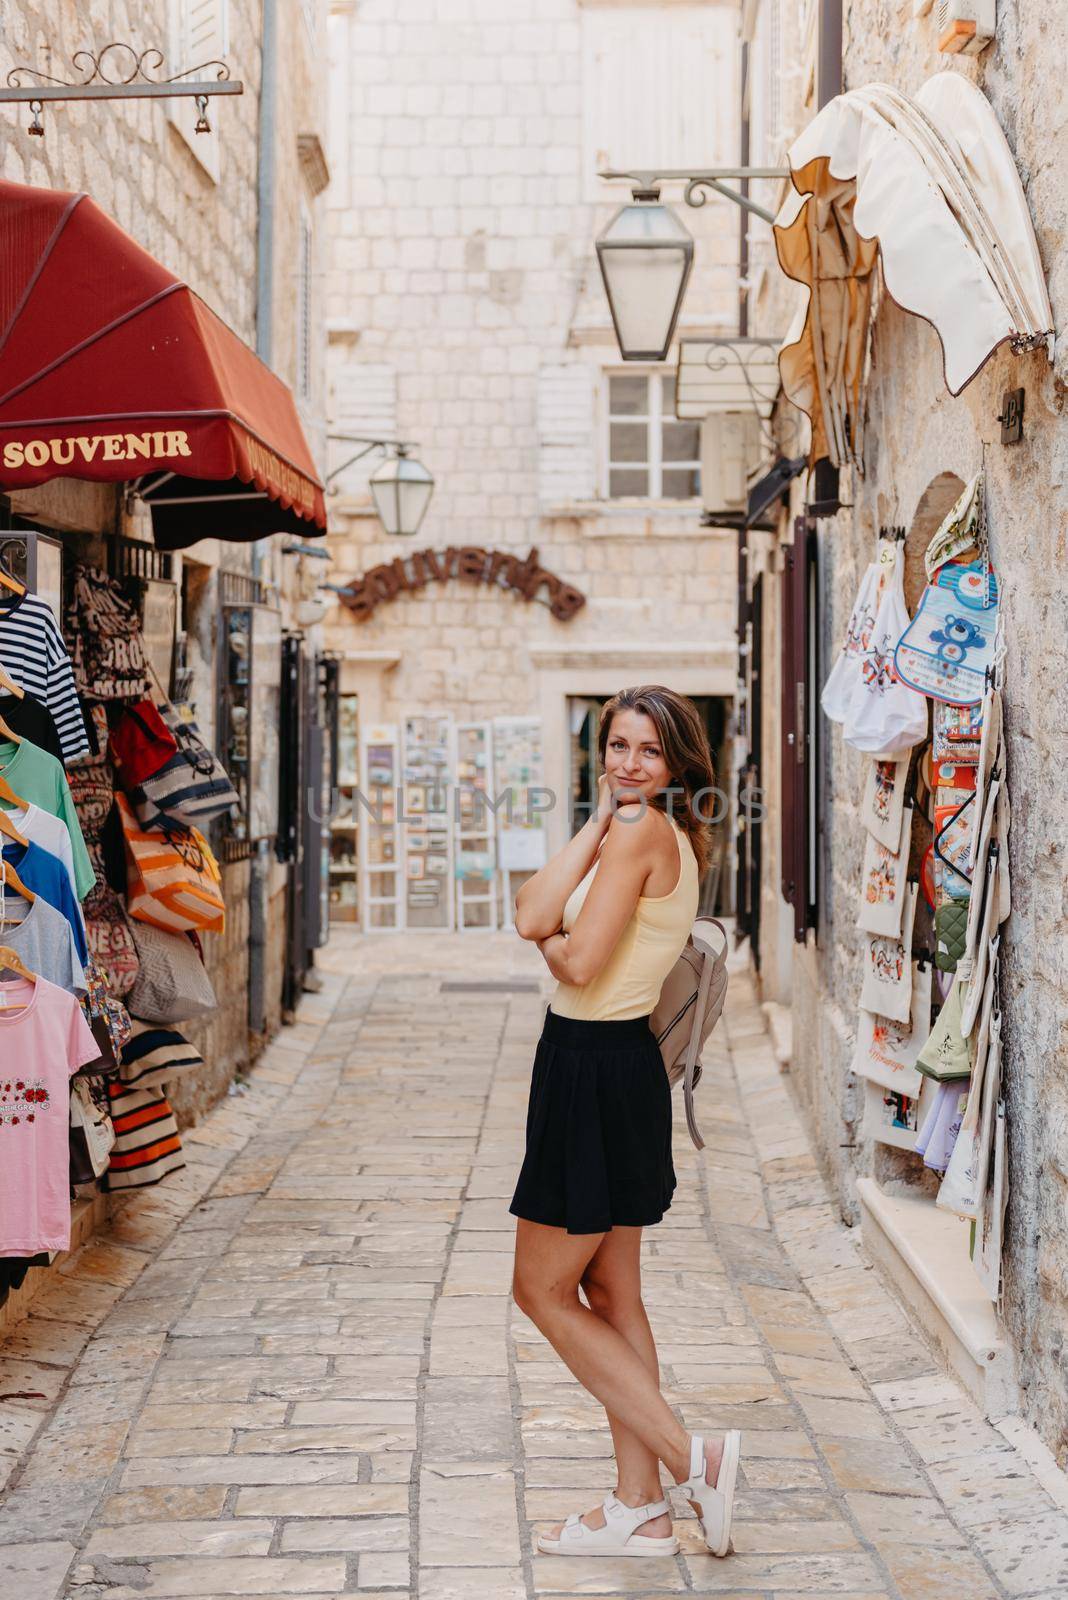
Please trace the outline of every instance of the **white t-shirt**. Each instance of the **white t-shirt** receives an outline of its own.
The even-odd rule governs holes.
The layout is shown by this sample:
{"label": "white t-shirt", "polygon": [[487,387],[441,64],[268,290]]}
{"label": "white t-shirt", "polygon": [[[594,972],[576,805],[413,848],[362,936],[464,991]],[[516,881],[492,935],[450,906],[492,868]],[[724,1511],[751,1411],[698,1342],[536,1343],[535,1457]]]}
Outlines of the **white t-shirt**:
{"label": "white t-shirt", "polygon": [[79,899],[75,877],[69,830],[63,820],[44,811],[37,804],[27,803],[23,808],[7,810],[6,814],[14,827],[28,839],[58,859],[67,872],[75,899]]}

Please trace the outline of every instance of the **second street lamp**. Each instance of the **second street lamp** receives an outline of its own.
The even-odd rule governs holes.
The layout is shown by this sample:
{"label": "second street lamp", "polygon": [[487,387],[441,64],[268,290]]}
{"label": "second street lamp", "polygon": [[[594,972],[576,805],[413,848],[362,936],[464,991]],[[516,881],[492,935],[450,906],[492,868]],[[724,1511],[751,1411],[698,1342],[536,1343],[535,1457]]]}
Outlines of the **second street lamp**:
{"label": "second street lamp", "polygon": [[369,484],[379,518],[386,533],[391,536],[412,536],[417,532],[427,509],[434,487],[434,478],[425,466],[409,456],[407,445],[396,445],[396,454],[386,459],[370,477]]}
{"label": "second street lamp", "polygon": [[672,209],[661,204],[659,187],[634,188],[631,203],[621,207],[596,241],[596,251],[620,350],[623,360],[660,361],[666,358],[672,340],[693,261],[693,238]]}

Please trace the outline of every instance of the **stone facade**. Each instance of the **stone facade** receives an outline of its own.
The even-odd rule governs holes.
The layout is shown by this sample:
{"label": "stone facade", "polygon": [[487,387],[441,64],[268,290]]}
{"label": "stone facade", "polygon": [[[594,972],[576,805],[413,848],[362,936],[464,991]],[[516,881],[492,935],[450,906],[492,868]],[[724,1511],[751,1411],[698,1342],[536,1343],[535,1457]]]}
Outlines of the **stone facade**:
{"label": "stone facade", "polygon": [[[734,536],[700,529],[697,501],[610,501],[605,498],[605,372],[620,369],[592,244],[627,189],[596,184],[597,152],[591,148],[590,10],[573,0],[548,0],[537,8],[502,0],[372,0],[357,7],[335,0],[331,20],[331,264],[327,287],[332,430],[410,439],[437,482],[415,549],[473,545],[525,555],[535,546],[542,565],[585,593],[587,605],[567,621],[502,590],[455,580],[402,595],[361,623],[339,606],[327,621],[330,643],[345,656],[344,685],[360,695],[361,718],[395,719],[408,710],[438,708],[462,717],[543,713],[548,745],[546,782],[566,783],[565,694],[610,692],[628,682],[662,680],[692,692],[733,693]],[[692,278],[681,331],[730,332],[737,313],[736,290],[726,266],[737,253],[737,228],[726,237],[720,208],[686,214],[706,273]],[[340,473],[332,518],[335,583],[409,552],[372,521],[364,466]],[[715,38],[734,39],[732,7],[686,7]],[[726,57],[717,117],[734,133],[737,100],[733,56]],[[337,467],[358,447],[338,442],[331,458]]]}
{"label": "stone facade", "polygon": [[[27,135],[28,107],[5,106],[0,127],[0,174],[13,182],[86,193],[148,250],[182,279],[292,386],[314,456],[321,461],[324,443],[324,334],[318,233],[327,170],[322,156],[325,5],[277,3],[277,118],[274,124],[269,244],[274,266],[271,301],[258,301],[261,53],[263,13],[259,0],[221,0],[222,32],[206,53],[223,55],[245,92],[209,101],[212,135],[192,135],[189,101],[131,100],[45,106],[43,139]],[[60,79],[80,76],[69,64],[75,52],[123,39],[139,52],[158,46],[168,61],[160,76],[204,61],[181,58],[181,0],[74,5],[73,0],[7,0],[0,32],[0,78],[16,63],[31,65]],[[258,571],[279,604],[286,627],[296,626],[295,607],[313,597],[323,564],[303,559],[281,560],[276,539],[255,547],[206,537],[174,560],[173,577],[185,580],[189,610],[183,617],[199,727],[210,742],[215,735],[219,642],[219,573]],[[209,1020],[188,1030],[207,1062],[203,1073],[175,1087],[174,1104],[183,1123],[195,1120],[225,1089],[262,1041],[249,1036],[250,864],[237,862],[223,866],[227,933],[205,940],[205,955],[221,1005]],[[66,480],[12,495],[12,509],[72,535],[113,531],[151,540],[146,512],[126,509],[114,488]],[[281,1019],[287,869],[268,857],[260,865],[268,937],[265,980],[266,1034],[275,1031]],[[129,71],[130,56],[113,56],[104,71],[113,79]],[[79,555],[103,559],[103,541],[80,542]],[[304,632],[310,654],[320,646],[311,626]],[[310,246],[302,257],[302,227],[310,231]]]}
{"label": "stone facade", "polygon": [[[884,297],[874,330],[866,475],[842,473],[843,512],[820,525],[824,568],[820,652],[824,675],[843,634],[853,596],[881,524],[908,526],[910,568],[951,501],[953,481],[970,479],[985,457],[991,551],[1002,585],[1007,651],[1004,697],[1013,814],[1011,844],[1013,911],[1002,931],[1002,976],[1010,1186],[1002,1304],[1022,1413],[1068,1465],[1068,1369],[1063,1354],[1068,1312],[1068,1247],[1064,1225],[1068,1186],[1068,1086],[1065,1081],[1065,918],[1060,863],[1068,846],[1068,776],[1055,748],[1062,717],[1058,617],[1068,522],[1068,436],[1063,415],[1068,363],[1062,346],[1052,367],[1043,354],[1015,355],[1003,347],[957,400],[945,391],[939,342],[934,330]],[[916,1159],[870,1145],[861,1135],[862,1089],[849,1072],[860,978],[860,952],[854,926],[863,841],[856,814],[862,761],[823,720],[821,766],[825,800],[819,929],[804,948],[791,946],[789,932],[768,941],[764,986],[769,999],[794,999],[794,1075],[845,1216],[857,1218],[856,1179],[868,1173],[890,1189],[929,1188]],[[1068,208],[1068,137],[1058,113],[1060,65],[1049,44],[1063,18],[1052,0],[998,6],[998,40],[977,58],[937,55],[931,18],[912,19],[910,10],[856,0],[849,8],[844,63],[845,88],[880,80],[909,93],[939,69],[963,73],[987,94],[1013,150],[1028,199],[1058,327],[1068,318],[1068,266],[1061,246]],[[770,538],[756,556],[767,575],[765,660],[776,670],[778,541]],[[764,918],[783,927],[777,826],[765,835]],[[1005,389],[1026,388],[1024,442],[1002,447],[997,418]],[[787,287],[770,276],[756,311],[764,327],[782,326]],[[778,684],[766,682],[766,748],[778,751]]]}

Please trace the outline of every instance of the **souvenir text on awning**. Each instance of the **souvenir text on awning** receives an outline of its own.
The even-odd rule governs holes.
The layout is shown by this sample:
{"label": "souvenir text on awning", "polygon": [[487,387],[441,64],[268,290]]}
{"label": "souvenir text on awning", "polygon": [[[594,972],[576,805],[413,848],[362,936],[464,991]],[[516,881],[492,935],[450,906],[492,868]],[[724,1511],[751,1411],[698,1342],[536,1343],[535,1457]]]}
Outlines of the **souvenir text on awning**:
{"label": "souvenir text on awning", "polygon": [[136,480],[151,507],[157,545],[180,549],[203,537],[243,540],[283,531],[308,536],[326,529],[324,497],[290,390],[192,290],[130,238],[87,197],[0,181],[0,488],[29,488],[59,476],[113,482]]}

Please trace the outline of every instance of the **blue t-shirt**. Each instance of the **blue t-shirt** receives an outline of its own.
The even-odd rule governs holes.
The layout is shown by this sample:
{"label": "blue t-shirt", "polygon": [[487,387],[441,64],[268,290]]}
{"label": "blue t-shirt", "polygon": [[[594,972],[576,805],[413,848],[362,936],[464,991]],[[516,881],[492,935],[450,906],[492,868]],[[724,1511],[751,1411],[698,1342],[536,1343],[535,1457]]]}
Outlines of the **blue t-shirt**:
{"label": "blue t-shirt", "polygon": [[32,893],[39,896],[62,914],[70,924],[80,961],[85,965],[88,955],[83,915],[72,889],[70,875],[61,860],[30,840],[25,846],[12,842],[3,846],[3,858],[16,872],[24,885]]}

